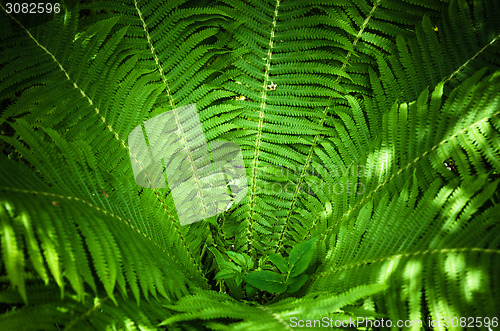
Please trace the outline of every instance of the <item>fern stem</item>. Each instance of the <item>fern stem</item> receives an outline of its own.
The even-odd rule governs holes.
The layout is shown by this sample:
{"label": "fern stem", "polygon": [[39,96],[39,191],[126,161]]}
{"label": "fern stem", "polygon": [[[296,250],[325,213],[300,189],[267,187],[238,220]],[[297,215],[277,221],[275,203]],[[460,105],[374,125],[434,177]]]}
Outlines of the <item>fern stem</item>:
{"label": "fern stem", "polygon": [[462,65],[448,77],[444,80],[446,82],[450,80],[457,74],[462,70],[472,61],[483,52],[490,46],[494,44],[500,37],[500,35],[497,35],[496,37],[492,39],[489,43],[484,46],[475,54]]}
{"label": "fern stem", "polygon": [[248,229],[247,235],[249,246],[249,252],[253,251],[253,245],[251,245],[252,240],[251,236],[253,216],[255,212],[256,187],[257,171],[259,160],[259,156],[265,112],[267,95],[267,91],[269,80],[269,73],[271,65],[274,37],[277,20],[278,12],[280,4],[280,0],[277,0],[275,7],[269,41],[269,46],[266,59],[266,64],[261,94],[261,99],[259,115],[258,130],[256,138],[254,154],[252,162],[252,176],[251,181],[249,210],[250,216],[248,219],[250,223]]}
{"label": "fern stem", "polygon": [[149,33],[141,11],[138,7],[137,0],[134,0],[134,5],[138,14],[144,30],[150,50],[160,74],[162,80],[165,85],[172,113],[173,113],[178,129],[179,136],[181,137],[181,141],[185,148],[186,153],[188,157],[188,161],[190,164],[190,168],[193,173],[193,178],[196,184],[198,189],[197,194],[200,198],[202,202],[203,208],[203,212],[206,213],[206,209],[205,207],[206,203],[204,197],[202,193],[202,189],[198,175],[196,166],[195,166],[191,150],[188,142],[181,122],[179,118],[178,113],[175,107],[175,103],[168,82],[161,64],[154,47]]}
{"label": "fern stem", "polygon": [[88,317],[101,306],[107,300],[111,298],[109,296],[101,299],[97,300],[91,308],[84,313],[78,316],[73,319],[66,325],[64,329],[66,330],[70,330],[80,321]]}
{"label": "fern stem", "polygon": [[[193,159],[189,144],[188,144],[184,130],[178,116],[178,113],[175,108],[175,103],[166,77],[154,47],[143,16],[141,10],[139,9],[137,0],[134,0],[134,5],[144,30],[150,50],[160,74],[162,80],[166,88],[169,101],[178,128],[182,143],[185,147],[185,151],[188,156],[188,161],[190,164],[198,190],[197,195],[201,198],[204,210],[205,213],[205,201],[203,197],[201,186]],[[179,228],[177,223],[173,217],[172,219],[172,223],[179,237],[180,237],[186,251],[191,262],[193,262],[202,278],[203,278],[206,284],[208,284],[208,280],[204,276],[199,264],[196,261],[190,251],[183,235]],[[167,208],[162,201],[161,204],[167,212]]]}
{"label": "fern stem", "polygon": [[289,323],[285,322],[278,314],[276,314],[267,308],[267,307],[259,305],[257,305],[255,306],[263,310],[267,313],[272,315],[274,318],[280,322],[280,324],[284,325],[286,330],[294,330],[290,327]]}
{"label": "fern stem", "polygon": [[[304,181],[305,176],[311,163],[312,157],[318,141],[322,136],[321,134],[317,134],[314,138],[313,142],[309,150],[306,160],[303,167],[293,196],[284,223],[283,227],[281,231],[275,252],[278,253],[283,245],[283,240],[290,221],[291,216],[293,212],[296,202],[298,198],[301,187]],[[353,49],[357,44],[376,9],[377,9],[382,0],[378,0],[373,6],[370,11],[357,34],[355,39],[352,44]],[[345,71],[349,59],[351,55],[351,51],[349,51],[346,56],[343,64],[340,71]],[[323,116],[320,122],[319,126],[323,127],[326,116],[330,107],[325,107],[323,112]],[[340,75],[336,77],[335,84],[340,80],[341,76]],[[309,233],[310,229],[306,232]]]}

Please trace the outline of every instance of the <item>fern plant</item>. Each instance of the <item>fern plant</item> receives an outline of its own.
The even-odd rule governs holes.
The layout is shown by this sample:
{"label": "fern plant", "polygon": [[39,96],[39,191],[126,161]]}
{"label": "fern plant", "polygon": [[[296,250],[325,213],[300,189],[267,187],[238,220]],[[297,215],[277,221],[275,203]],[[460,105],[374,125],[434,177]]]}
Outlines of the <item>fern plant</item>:
{"label": "fern plant", "polygon": [[[409,0],[295,1],[288,0],[154,1],[117,1],[62,2],[59,14],[27,14],[11,12],[8,2],[1,3],[0,34],[1,45],[0,70],[1,127],[0,220],[2,329],[165,329],[174,330],[222,329],[273,330],[326,326],[333,328],[454,329],[495,328],[498,324],[500,265],[499,181],[500,161],[500,65],[499,30],[500,4],[494,0],[413,1]],[[221,214],[181,227],[169,188],[142,188],[134,180],[128,134],[148,119],[190,104],[196,104],[207,141],[233,141],[241,147],[249,189],[244,199]],[[359,318],[365,322],[357,324],[341,324]],[[392,323],[381,325],[382,318]]]}

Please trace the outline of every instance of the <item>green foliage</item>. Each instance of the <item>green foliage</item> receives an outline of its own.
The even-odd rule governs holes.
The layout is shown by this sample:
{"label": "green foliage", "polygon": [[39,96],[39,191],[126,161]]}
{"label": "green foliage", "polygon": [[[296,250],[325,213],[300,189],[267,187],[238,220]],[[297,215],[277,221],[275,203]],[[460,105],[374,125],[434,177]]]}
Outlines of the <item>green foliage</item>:
{"label": "green foliage", "polygon": [[[315,245],[317,237],[297,245],[290,252],[289,261],[286,261],[281,255],[271,252],[268,259],[275,265],[279,272],[267,270],[257,270],[251,271],[253,267],[253,262],[247,254],[230,251],[225,253],[231,258],[227,260],[214,248],[208,248],[214,253],[220,271],[215,275],[214,279],[234,280],[235,284],[239,287],[244,278],[251,290],[256,289],[272,293],[282,293],[286,291],[293,293],[300,289],[308,279],[307,275],[303,273],[309,265],[313,256]],[[246,294],[251,298],[253,295]]]}
{"label": "green foliage", "polygon": [[288,263],[289,267],[289,273],[288,271],[290,277],[295,277],[299,275],[305,271],[309,265],[313,256],[316,239],[316,238],[303,242],[297,245],[291,250]]}
{"label": "green foliage", "polygon": [[[0,282],[0,329],[50,330],[154,329],[185,330],[215,329],[270,330],[293,329],[291,319],[330,319],[339,321],[359,317],[426,321],[466,317],[495,317],[500,303],[500,143],[500,25],[500,3],[495,0],[355,0],[347,1],[231,0],[105,1],[64,2],[58,15],[8,14],[4,5],[0,5],[0,150]],[[135,183],[131,162],[138,162],[125,139],[131,130],[158,114],[195,103],[208,141],[233,141],[241,147],[248,179],[248,194],[241,202],[215,217],[181,227],[169,189],[141,187]]]}
{"label": "green foliage", "polygon": [[[287,320],[292,316],[305,316],[320,319],[325,315],[340,320],[350,317],[349,310],[354,309],[359,312],[371,313],[358,306],[355,302],[385,289],[384,285],[376,285],[362,286],[350,289],[346,294],[317,293],[299,298],[288,298],[281,301],[263,306],[250,303],[243,303],[235,300],[225,294],[208,291],[202,291],[183,297],[174,305],[168,305],[167,308],[175,312],[174,315],[162,321],[160,325],[170,327],[181,321],[189,321],[196,323],[200,318],[209,320],[205,325],[213,329],[264,330],[277,330],[290,328]],[[190,324],[198,328],[201,324]],[[344,306],[345,312],[339,309]]]}
{"label": "green foliage", "polygon": [[249,284],[258,289],[272,293],[283,293],[286,289],[286,285],[284,282],[284,276],[278,273],[272,271],[266,270],[256,270],[247,275],[245,279]]}

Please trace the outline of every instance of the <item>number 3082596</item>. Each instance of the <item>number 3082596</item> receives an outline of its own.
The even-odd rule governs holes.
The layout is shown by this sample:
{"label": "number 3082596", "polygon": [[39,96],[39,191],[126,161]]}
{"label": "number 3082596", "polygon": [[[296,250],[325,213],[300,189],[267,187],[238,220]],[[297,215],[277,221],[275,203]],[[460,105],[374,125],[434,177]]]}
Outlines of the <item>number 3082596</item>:
{"label": "number 3082596", "polygon": [[48,3],[6,3],[6,11],[8,14],[12,13],[17,14],[21,13],[25,14],[29,13],[32,14],[55,13],[61,12],[60,3],[54,3],[56,4]]}

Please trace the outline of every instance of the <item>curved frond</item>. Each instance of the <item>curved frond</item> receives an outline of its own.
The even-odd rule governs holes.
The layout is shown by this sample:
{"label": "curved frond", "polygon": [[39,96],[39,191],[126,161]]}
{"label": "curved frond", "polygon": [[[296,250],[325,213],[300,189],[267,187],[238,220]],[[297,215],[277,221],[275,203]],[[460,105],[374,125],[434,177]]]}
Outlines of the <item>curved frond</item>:
{"label": "curved frond", "polygon": [[444,329],[426,322],[471,316],[494,317],[499,303],[499,204],[500,142],[499,3],[494,0],[334,0],[135,0],[101,1],[66,1],[52,5],[52,13],[22,14],[24,4],[0,3],[0,276],[1,329],[141,329],[197,330],[204,329],[287,330],[310,326],[347,327],[340,322],[358,318],[423,321],[412,329]]}

